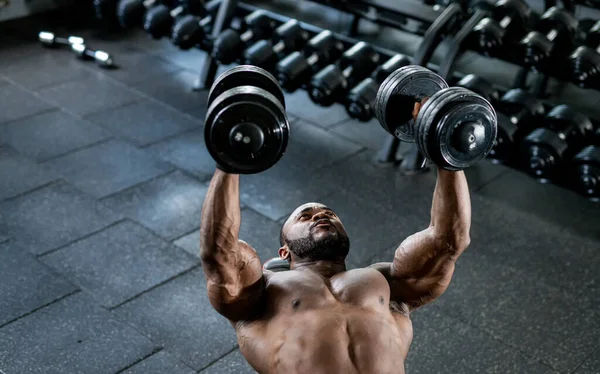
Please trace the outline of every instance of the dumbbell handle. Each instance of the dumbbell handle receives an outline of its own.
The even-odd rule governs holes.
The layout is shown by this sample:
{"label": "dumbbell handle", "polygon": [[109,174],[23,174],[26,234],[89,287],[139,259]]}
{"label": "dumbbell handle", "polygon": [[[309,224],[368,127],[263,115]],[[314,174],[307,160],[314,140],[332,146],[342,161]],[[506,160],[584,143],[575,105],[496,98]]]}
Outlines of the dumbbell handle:
{"label": "dumbbell handle", "polygon": [[78,56],[91,58],[104,67],[108,67],[113,65],[113,61],[111,57],[107,52],[100,50],[95,51],[87,48],[84,44],[73,44],[72,49]]}
{"label": "dumbbell handle", "polygon": [[185,11],[185,7],[181,5],[174,8],[170,11],[170,16],[173,18],[175,18],[179,16]]}
{"label": "dumbbell handle", "polygon": [[509,16],[504,16],[498,23],[501,28],[506,29],[508,28],[513,21],[513,17]]}

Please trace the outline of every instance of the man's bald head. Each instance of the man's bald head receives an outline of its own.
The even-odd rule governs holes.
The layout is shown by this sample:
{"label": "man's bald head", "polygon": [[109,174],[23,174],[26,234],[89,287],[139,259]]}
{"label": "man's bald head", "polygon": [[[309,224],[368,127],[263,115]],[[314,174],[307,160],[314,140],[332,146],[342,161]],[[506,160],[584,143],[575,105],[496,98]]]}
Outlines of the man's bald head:
{"label": "man's bald head", "polygon": [[319,208],[332,210],[323,204],[315,202],[310,202],[302,205],[297,208],[291,213],[283,224],[280,230],[280,246],[284,246],[286,242],[285,233],[285,228],[287,223],[295,217],[296,217],[303,212],[305,212],[310,209],[314,209]]}
{"label": "man's bald head", "polygon": [[347,234],[343,225],[335,212],[324,204],[314,202],[310,202],[302,205],[295,209],[286,220],[282,226],[280,233],[280,243],[282,247],[283,253],[287,253],[286,248],[298,258],[308,258],[318,260],[318,259],[345,258],[349,249],[349,241]]}

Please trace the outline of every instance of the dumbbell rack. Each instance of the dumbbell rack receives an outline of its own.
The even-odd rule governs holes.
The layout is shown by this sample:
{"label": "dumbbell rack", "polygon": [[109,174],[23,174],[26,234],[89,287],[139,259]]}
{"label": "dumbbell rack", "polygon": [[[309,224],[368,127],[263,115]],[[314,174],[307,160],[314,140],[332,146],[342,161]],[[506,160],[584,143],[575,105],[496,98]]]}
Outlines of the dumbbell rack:
{"label": "dumbbell rack", "polygon": [[[461,25],[459,21],[464,14],[462,10],[458,4],[449,4],[440,14],[427,30],[420,46],[412,61],[413,64],[424,66],[434,71],[442,72],[443,77],[450,84],[461,78],[462,74],[453,71],[452,64],[448,66],[437,66],[430,62],[431,55],[438,45],[440,40],[449,35],[445,40],[455,44],[455,51],[460,50],[460,45],[469,26],[485,15],[485,10],[475,17],[471,17],[466,23],[462,23],[462,28],[457,33],[453,31]],[[219,35],[227,27],[239,28],[234,21],[230,26],[231,20],[239,20],[251,13],[260,10],[270,19],[280,25],[290,20],[290,18],[270,11],[266,11],[258,7],[244,3],[240,3],[236,0],[223,0],[218,13],[212,31],[213,38]],[[400,142],[397,138],[389,136],[377,157],[380,162],[396,162],[396,155]],[[212,59],[208,58],[205,63],[202,75],[199,80],[206,86],[211,85],[216,73],[217,65]],[[423,158],[417,150],[403,160],[404,170],[415,171],[422,170]],[[358,40],[342,34],[335,34],[336,39],[343,43],[345,51],[356,44]],[[380,60],[385,61],[398,53],[378,46],[371,46],[380,56]],[[301,28],[309,33],[312,37],[325,30],[310,24],[300,22]],[[211,50],[211,41],[201,43],[199,47],[206,50]],[[553,107],[552,103],[543,101],[547,109]],[[454,60],[455,55],[451,54]]]}
{"label": "dumbbell rack", "polygon": [[[441,9],[434,7],[412,0],[407,0],[400,2],[393,0],[383,0],[343,1],[311,0],[314,2],[320,3],[350,14],[354,17],[349,30],[349,36],[356,36],[359,22],[363,19],[382,25],[387,26],[419,35],[423,35],[428,27],[441,15]],[[417,24],[411,27],[410,22]]]}

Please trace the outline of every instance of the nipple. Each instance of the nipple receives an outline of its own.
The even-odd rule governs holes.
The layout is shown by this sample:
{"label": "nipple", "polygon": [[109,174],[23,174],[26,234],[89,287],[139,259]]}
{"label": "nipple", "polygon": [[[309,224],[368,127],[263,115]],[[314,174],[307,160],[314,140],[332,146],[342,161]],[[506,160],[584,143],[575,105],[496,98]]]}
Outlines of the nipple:
{"label": "nipple", "polygon": [[292,301],[292,305],[294,309],[297,309],[298,308],[300,304],[300,300],[299,299],[295,299]]}

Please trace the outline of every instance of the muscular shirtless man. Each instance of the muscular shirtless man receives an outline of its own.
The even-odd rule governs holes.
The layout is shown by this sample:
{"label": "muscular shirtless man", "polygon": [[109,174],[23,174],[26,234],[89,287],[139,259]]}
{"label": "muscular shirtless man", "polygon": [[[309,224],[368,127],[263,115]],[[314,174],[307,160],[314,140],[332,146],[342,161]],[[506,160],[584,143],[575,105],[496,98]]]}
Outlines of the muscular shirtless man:
{"label": "muscular shirtless man", "polygon": [[404,373],[404,364],[413,335],[410,312],[438,298],[449,285],[457,258],[470,243],[470,195],[463,171],[452,172],[439,169],[433,200],[430,224],[428,228],[409,237],[399,245],[392,262],[375,264],[363,269],[346,270],[345,259],[349,250],[349,240],[340,218],[328,207],[315,203],[303,204],[292,213],[282,228],[280,258],[289,260],[291,270],[275,273],[263,270],[255,250],[247,243],[237,238],[241,221],[239,198],[239,176],[216,170],[204,203],[201,231],[201,255],[210,302],[219,313],[228,319],[236,330],[241,352],[253,368],[261,373],[305,373],[309,374],[356,373]]}

